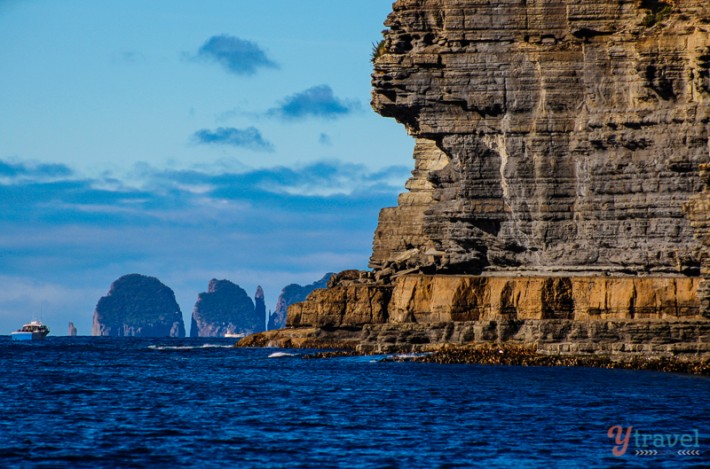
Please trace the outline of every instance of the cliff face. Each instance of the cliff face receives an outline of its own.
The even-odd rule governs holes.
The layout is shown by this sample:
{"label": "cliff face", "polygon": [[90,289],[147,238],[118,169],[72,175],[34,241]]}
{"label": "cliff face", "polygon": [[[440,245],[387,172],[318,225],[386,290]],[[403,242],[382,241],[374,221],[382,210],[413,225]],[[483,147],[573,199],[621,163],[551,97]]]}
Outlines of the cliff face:
{"label": "cliff face", "polygon": [[124,336],[147,337],[185,337],[185,330],[182,315],[172,290],[160,282],[157,278],[134,274],[130,274],[122,277],[112,283],[108,295],[103,297],[99,300],[94,313],[92,329],[92,336],[111,336],[115,337]]}
{"label": "cliff face", "polygon": [[[213,279],[208,283],[208,292],[199,294],[193,311],[190,337],[222,337],[227,333],[242,333],[249,334],[263,331],[265,318],[263,314],[259,315],[256,309],[254,302],[242,288],[232,282],[225,280]],[[261,291],[261,299],[263,305],[263,291]],[[259,294],[260,287],[257,291],[257,302]]]}
{"label": "cliff face", "polygon": [[701,304],[701,309],[706,312],[706,316],[710,318],[710,164],[701,166],[701,174],[705,186],[703,192],[693,197],[688,205],[688,209],[696,237],[701,245],[699,256],[701,263],[701,273],[703,280],[700,286],[699,293]]}
{"label": "cliff face", "polygon": [[287,312],[290,305],[304,301],[313,290],[326,288],[329,280],[334,274],[332,273],[327,273],[319,280],[311,284],[303,286],[296,284],[291,284],[283,288],[277,302],[276,308],[273,314],[269,318],[267,330],[271,330],[283,328],[286,324]]}
{"label": "cliff face", "polygon": [[543,353],[642,353],[683,354],[692,360],[710,357],[710,11],[708,0],[397,0],[387,20],[384,41],[375,49],[372,106],[383,116],[396,118],[416,140],[414,170],[396,207],[381,210],[370,262],[371,272],[343,272],[304,302],[289,307],[287,326],[295,327],[253,339],[255,343],[311,344],[311,340],[342,341],[366,351],[422,350],[441,342],[463,343],[512,341],[531,344]]}
{"label": "cliff face", "polygon": [[[699,165],[710,161],[710,4],[705,0],[668,1],[612,0],[500,0],[495,2],[463,0],[399,0],[387,20],[383,53],[375,59],[373,106],[381,115],[396,118],[416,138],[415,169],[397,208],[383,209],[375,237],[371,267],[385,275],[398,272],[480,273],[512,270],[536,273],[603,272],[699,275],[700,247],[684,205],[702,190]],[[660,13],[669,4],[673,12]]]}

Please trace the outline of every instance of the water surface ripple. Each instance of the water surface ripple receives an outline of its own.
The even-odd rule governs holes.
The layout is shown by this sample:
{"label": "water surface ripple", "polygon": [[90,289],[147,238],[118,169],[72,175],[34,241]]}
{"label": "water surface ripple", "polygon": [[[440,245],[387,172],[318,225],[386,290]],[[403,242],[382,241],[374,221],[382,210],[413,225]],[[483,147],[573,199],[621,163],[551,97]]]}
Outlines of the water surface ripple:
{"label": "water surface ripple", "polygon": [[[0,467],[203,467],[306,468],[563,467],[703,467],[710,459],[708,440],[710,408],[710,382],[709,378],[644,371],[573,368],[505,367],[378,362],[367,356],[310,361],[286,353],[269,359],[275,349],[232,349],[232,340],[212,339],[48,338],[42,343],[14,343],[0,336]],[[679,446],[662,448],[650,446],[652,436],[691,434],[698,432],[700,455],[678,455]],[[618,458],[611,453],[615,443],[606,433],[615,424],[647,436],[645,447],[631,435],[626,453]],[[658,451],[656,455],[636,455],[636,451]]]}

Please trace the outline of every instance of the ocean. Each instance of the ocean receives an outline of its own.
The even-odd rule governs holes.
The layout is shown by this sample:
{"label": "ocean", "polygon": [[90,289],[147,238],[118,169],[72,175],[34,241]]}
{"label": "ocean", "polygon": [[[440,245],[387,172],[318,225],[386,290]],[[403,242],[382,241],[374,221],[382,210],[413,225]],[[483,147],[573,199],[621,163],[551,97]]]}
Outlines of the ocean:
{"label": "ocean", "polygon": [[305,350],[232,349],[233,339],[162,339],[67,337],[49,337],[42,343],[13,343],[8,336],[0,339],[0,468],[62,467],[339,468],[577,467],[706,467],[710,459],[710,378],[646,371],[569,368],[516,367],[383,362],[380,357],[300,358]]}

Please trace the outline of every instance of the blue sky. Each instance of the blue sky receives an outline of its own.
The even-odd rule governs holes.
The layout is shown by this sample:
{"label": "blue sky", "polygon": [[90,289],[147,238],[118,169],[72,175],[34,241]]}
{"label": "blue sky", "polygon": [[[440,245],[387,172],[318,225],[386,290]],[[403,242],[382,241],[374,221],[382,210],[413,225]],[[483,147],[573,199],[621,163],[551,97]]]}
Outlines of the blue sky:
{"label": "blue sky", "polygon": [[0,334],[8,333],[33,316],[41,316],[57,335],[64,335],[71,319],[82,334],[89,334],[93,309],[112,281],[128,272],[156,276],[174,290],[187,323],[197,297],[212,277],[232,279],[252,295],[259,283],[265,288],[267,308],[273,308],[281,288],[290,283],[311,283],[328,271],[366,267],[379,208],[394,205],[412,166],[412,141],[402,127],[370,110],[370,43],[379,40],[391,0],[360,0],[356,2],[266,0],[262,2],[220,1],[158,1],[0,0],[0,241]]}

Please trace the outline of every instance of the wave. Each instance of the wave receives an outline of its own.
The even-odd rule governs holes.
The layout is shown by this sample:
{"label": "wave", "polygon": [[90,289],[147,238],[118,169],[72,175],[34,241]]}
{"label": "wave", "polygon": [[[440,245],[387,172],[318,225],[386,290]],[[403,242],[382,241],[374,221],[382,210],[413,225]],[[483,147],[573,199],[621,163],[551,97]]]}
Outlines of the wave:
{"label": "wave", "polygon": [[293,357],[298,356],[298,354],[283,352],[274,352],[269,355],[268,358],[278,358]]}
{"label": "wave", "polygon": [[196,350],[194,349],[224,348],[233,348],[233,345],[215,344],[202,344],[204,345],[186,346],[169,346],[151,345],[147,347],[152,350],[171,351]]}

